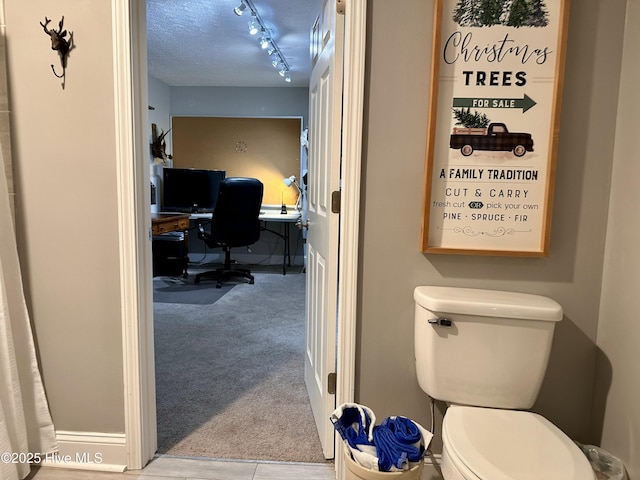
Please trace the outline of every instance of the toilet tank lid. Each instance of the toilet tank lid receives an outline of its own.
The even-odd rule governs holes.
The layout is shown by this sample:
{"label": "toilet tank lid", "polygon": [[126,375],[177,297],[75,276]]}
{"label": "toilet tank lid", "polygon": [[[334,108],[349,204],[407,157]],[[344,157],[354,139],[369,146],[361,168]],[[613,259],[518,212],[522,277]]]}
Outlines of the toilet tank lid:
{"label": "toilet tank lid", "polygon": [[481,316],[557,322],[561,320],[563,316],[562,307],[555,301],[544,296],[514,292],[466,288],[434,286],[417,286],[414,291],[414,299],[417,304],[430,311],[444,314],[449,313]]}

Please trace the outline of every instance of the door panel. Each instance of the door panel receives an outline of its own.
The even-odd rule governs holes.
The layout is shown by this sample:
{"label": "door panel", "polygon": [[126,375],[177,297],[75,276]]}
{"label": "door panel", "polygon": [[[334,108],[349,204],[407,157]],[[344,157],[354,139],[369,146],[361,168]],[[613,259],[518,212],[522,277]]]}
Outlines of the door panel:
{"label": "door panel", "polygon": [[331,212],[331,196],[333,191],[339,190],[340,174],[340,138],[342,114],[342,63],[343,17],[336,14],[335,0],[325,0],[321,14],[312,29],[314,64],[311,77],[309,115],[309,186],[308,199],[309,205],[307,243],[307,290],[305,379],[315,420],[318,430],[325,458],[334,458],[334,430],[328,417],[335,408],[335,395],[327,392],[328,375],[336,370],[336,326],[338,269],[339,216]]}

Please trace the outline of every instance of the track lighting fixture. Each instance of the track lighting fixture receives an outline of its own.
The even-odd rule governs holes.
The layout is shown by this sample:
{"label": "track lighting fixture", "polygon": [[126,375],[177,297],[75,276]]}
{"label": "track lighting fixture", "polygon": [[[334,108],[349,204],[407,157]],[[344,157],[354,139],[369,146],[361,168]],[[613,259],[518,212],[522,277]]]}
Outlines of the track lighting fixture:
{"label": "track lighting fixture", "polygon": [[260,47],[264,50],[265,48],[266,50],[269,45],[269,39],[264,32],[263,33],[259,41]]}
{"label": "track lighting fixture", "polygon": [[271,36],[269,30],[255,8],[252,0],[241,0],[240,4],[234,8],[234,13],[239,16],[243,14],[244,10],[249,9],[251,13],[251,19],[248,24],[250,35],[255,35],[260,32],[259,44],[261,48],[266,51],[269,57],[273,57],[272,64],[274,68],[278,69],[280,75],[284,78],[287,83],[291,83],[290,67],[284,56],[279,48],[277,44]]}
{"label": "track lighting fixture", "polygon": [[259,24],[258,24],[256,15],[252,12],[252,19],[249,23],[248,26],[250,35],[255,35],[258,33],[259,29]]}
{"label": "track lighting fixture", "polygon": [[234,13],[239,16],[241,16],[246,8],[247,8],[245,3],[243,2],[245,1],[241,1],[241,2],[238,6],[234,8]]}

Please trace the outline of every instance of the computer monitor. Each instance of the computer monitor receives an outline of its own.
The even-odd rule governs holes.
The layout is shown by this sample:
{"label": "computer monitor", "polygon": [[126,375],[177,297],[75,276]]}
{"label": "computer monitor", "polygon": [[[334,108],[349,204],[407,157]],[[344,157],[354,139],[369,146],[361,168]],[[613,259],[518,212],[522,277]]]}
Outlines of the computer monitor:
{"label": "computer monitor", "polygon": [[163,168],[163,175],[162,211],[171,212],[205,213],[214,211],[219,191],[219,185],[225,177],[225,170],[214,170],[179,168]]}

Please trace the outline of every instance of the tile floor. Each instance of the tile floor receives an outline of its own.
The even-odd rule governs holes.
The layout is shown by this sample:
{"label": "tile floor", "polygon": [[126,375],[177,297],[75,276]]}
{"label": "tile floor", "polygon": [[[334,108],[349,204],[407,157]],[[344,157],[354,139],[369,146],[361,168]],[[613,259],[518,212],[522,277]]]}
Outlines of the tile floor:
{"label": "tile floor", "polygon": [[[236,461],[188,458],[160,455],[155,458],[141,471],[129,471],[122,473],[113,473],[73,470],[58,468],[34,468],[26,480],[304,480],[335,480],[334,463],[318,464]],[[432,464],[425,464],[421,480],[443,480],[439,468]]]}
{"label": "tile floor", "polygon": [[27,480],[277,480],[335,480],[334,463],[320,464],[313,464],[261,462],[254,462],[244,461],[240,462],[221,460],[187,458],[167,456],[157,456],[142,471],[127,471],[123,473],[113,473],[73,470],[58,468],[45,468],[33,469]]}

